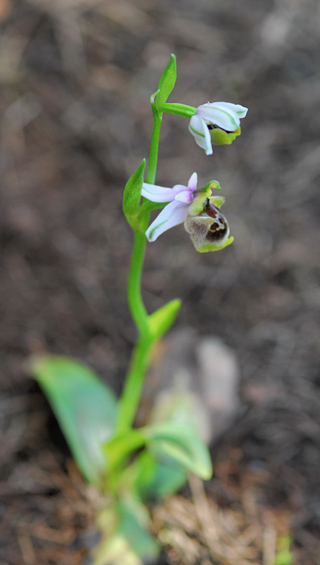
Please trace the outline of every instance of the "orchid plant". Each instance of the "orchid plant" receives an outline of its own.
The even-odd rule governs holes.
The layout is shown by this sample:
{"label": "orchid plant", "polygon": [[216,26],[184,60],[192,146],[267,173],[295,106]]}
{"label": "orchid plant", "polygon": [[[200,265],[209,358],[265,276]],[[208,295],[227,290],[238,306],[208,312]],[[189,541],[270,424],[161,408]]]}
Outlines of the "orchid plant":
{"label": "orchid plant", "polygon": [[[138,335],[121,396],[117,401],[113,392],[92,370],[80,363],[67,358],[49,355],[37,356],[31,360],[30,368],[49,400],[75,459],[86,480],[100,492],[97,525],[101,532],[101,540],[93,555],[94,565],[131,563],[135,565],[157,557],[158,545],[149,532],[149,520],[145,501],[175,492],[187,479],[187,472],[193,472],[206,481],[211,477],[212,471],[209,452],[187,411],[172,411],[165,419],[137,428],[134,423],[153,347],[171,327],[181,305],[180,299],[174,299],[149,315],[142,298],[141,281],[146,242],[153,242],[165,231],[183,222],[196,249],[201,252],[221,250],[233,242],[228,223],[220,208],[225,199],[212,192],[220,189],[219,183],[214,179],[198,189],[196,172],[191,175],[187,185],[177,184],[171,188],[155,185],[161,123],[165,112],[189,119],[189,130],[197,143],[208,155],[212,155],[212,145],[230,144],[240,133],[240,119],[245,117],[247,109],[240,105],[223,102],[206,103],[196,108],[182,104],[166,102],[176,82],[176,60],[173,54],[168,65],[163,73],[157,90],[150,98],[154,121],[147,171],[145,176],[145,159],[127,182],[123,198],[123,212],[134,233],[133,251],[128,280],[128,304]],[[162,210],[149,226],[150,213],[157,209]]]}

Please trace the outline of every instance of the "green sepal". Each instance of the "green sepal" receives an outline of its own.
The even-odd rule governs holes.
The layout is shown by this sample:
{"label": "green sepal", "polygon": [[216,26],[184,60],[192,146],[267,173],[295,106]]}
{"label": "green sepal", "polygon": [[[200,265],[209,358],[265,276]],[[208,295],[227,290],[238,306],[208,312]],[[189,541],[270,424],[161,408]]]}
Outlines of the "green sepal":
{"label": "green sepal", "polygon": [[[213,180],[208,183],[202,188],[195,191],[195,195],[193,200],[189,208],[189,216],[196,216],[200,214],[203,210],[207,199],[211,199],[212,194],[212,190],[217,189],[221,189],[219,182],[215,180]],[[224,199],[221,200],[224,201]]]}
{"label": "green sepal", "polygon": [[106,469],[103,445],[114,433],[117,411],[117,402],[112,390],[99,379],[91,369],[77,362],[67,358],[50,355],[36,356],[30,360],[29,365],[30,372],[38,382],[48,399],[72,453],[81,471],[88,482],[97,485],[101,485]]}
{"label": "green sepal", "polygon": [[134,231],[142,232],[139,220],[139,213],[141,198],[141,194],[144,176],[144,171],[146,162],[144,158],[141,164],[136,171],[132,174],[127,183],[125,187],[123,198],[123,211],[125,215],[128,222]]}
{"label": "green sepal", "polygon": [[225,197],[215,196],[210,198],[210,202],[212,202],[216,207],[220,208],[223,204],[225,201]]}
{"label": "green sepal", "polygon": [[219,190],[221,190],[221,186],[219,182],[215,180],[212,180],[203,187],[203,189],[199,189],[201,190],[198,192],[203,192],[201,191],[207,192],[210,188],[210,191],[218,189]]}
{"label": "green sepal", "polygon": [[202,189],[202,190],[196,192],[196,193],[192,202],[189,207],[189,215],[192,216],[198,216],[204,209],[206,200],[211,197],[211,189],[208,188],[207,190]]}
{"label": "green sepal", "polygon": [[219,245],[213,243],[209,243],[195,249],[198,251],[202,253],[206,252],[215,251],[219,251],[232,244],[234,240],[234,237],[229,237],[223,244],[219,246]]}
{"label": "green sepal", "polygon": [[151,339],[155,341],[161,338],[170,328],[174,321],[181,306],[181,299],[174,299],[160,308],[149,316],[148,320]]}
{"label": "green sepal", "polygon": [[231,132],[227,132],[219,128],[214,128],[210,130],[211,141],[213,145],[230,145],[235,139],[237,137],[241,134],[241,129],[239,126],[235,131]]}
{"label": "green sepal", "polygon": [[158,88],[159,91],[156,98],[156,108],[159,110],[162,105],[165,104],[175,85],[176,79],[176,58],[174,54],[171,54],[170,60],[167,66],[161,76]]}

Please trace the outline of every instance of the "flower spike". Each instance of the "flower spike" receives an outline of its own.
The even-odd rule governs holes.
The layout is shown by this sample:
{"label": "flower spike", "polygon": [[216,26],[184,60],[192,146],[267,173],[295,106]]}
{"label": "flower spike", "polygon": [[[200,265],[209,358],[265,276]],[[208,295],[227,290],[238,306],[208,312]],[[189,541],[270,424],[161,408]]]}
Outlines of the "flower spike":
{"label": "flower spike", "polygon": [[245,117],[248,109],[238,104],[234,104],[225,102],[216,102],[214,103],[208,103],[201,105],[197,108],[196,113],[191,117],[189,125],[189,130],[194,137],[197,144],[204,149],[207,155],[212,155],[212,144],[222,145],[223,144],[231,144],[234,139],[241,133],[240,126],[240,119]]}

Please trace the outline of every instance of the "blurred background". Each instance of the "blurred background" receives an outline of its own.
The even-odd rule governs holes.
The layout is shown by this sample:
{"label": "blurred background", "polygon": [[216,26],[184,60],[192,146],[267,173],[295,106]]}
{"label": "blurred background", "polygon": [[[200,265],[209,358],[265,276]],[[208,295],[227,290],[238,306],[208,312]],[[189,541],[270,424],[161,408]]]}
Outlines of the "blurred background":
{"label": "blurred background", "polygon": [[[147,250],[144,280],[145,299],[150,311],[179,296],[184,303],[175,328],[191,327],[200,335],[217,335],[237,356],[241,377],[239,392],[241,405],[237,418],[213,447],[215,477],[206,487],[217,529],[237,540],[233,555],[216,553],[197,524],[191,532],[181,518],[184,501],[178,496],[167,511],[164,505],[154,519],[155,531],[172,532],[167,516],[176,516],[177,542],[171,537],[161,563],[273,564],[277,544],[291,536],[296,563],[320,564],[320,369],[320,267],[319,263],[320,95],[320,5],[318,0],[160,0],[0,0],[0,70],[1,146],[0,242],[1,246],[0,293],[1,399],[0,562],[12,565],[82,563],[91,540],[92,517],[84,496],[84,484],[72,463],[49,408],[38,388],[26,375],[24,364],[30,354],[45,350],[78,358],[90,364],[119,393],[135,336],[125,298],[128,267],[132,246],[132,233],[123,216],[121,206],[123,185],[149,151],[152,122],[149,100],[172,53],[177,55],[178,80],[170,101],[195,105],[222,99],[249,107],[248,117],[242,121],[242,135],[229,147],[215,147],[213,156],[207,158],[188,132],[188,121],[171,115],[165,116],[161,137],[157,183],[166,186],[185,182],[197,170],[201,186],[213,178],[220,181],[226,201],[224,208],[236,243],[219,253],[197,254],[182,227],[167,232]],[[182,554],[192,539],[195,549]]]}

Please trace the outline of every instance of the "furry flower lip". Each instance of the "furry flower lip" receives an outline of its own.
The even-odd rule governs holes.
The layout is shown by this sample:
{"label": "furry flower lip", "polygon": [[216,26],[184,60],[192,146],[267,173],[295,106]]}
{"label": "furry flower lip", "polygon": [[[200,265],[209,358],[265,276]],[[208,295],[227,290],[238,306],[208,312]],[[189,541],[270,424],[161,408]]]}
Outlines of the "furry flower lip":
{"label": "furry flower lip", "polygon": [[234,139],[241,133],[240,126],[240,119],[246,116],[248,109],[238,104],[223,102],[219,102],[209,103],[201,105],[196,109],[196,113],[191,117],[189,125],[189,130],[194,137],[197,144],[204,149],[207,155],[212,155],[212,144],[222,145],[223,144],[231,144]]}

